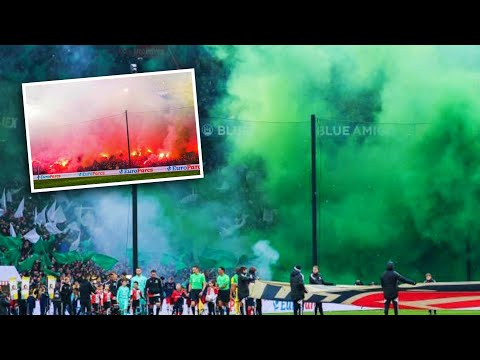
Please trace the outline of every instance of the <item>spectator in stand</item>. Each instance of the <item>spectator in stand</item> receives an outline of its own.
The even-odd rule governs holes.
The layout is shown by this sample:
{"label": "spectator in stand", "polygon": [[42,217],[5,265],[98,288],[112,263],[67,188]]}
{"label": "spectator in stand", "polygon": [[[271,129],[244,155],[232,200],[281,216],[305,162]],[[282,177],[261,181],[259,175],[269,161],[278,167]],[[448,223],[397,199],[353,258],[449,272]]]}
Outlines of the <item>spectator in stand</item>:
{"label": "spectator in stand", "polygon": [[62,308],[61,289],[61,284],[57,282],[55,285],[54,294],[52,301],[53,305],[53,315],[62,315]]}
{"label": "spectator in stand", "polygon": [[60,295],[62,303],[62,315],[65,315],[65,312],[68,311],[69,315],[73,315],[72,308],[72,299],[71,301],[72,293],[72,288],[70,284],[70,279],[66,276],[63,281],[61,283]]}
{"label": "spectator in stand", "polygon": [[18,299],[19,315],[27,315],[27,301],[26,299],[22,299],[21,292],[21,286],[19,286],[18,293]]}
{"label": "spectator in stand", "polygon": [[21,251],[21,256],[19,261],[22,261],[32,254],[32,249],[29,241],[28,240],[24,240],[23,245]]}
{"label": "spectator in stand", "polygon": [[79,315],[80,313],[80,296],[79,289],[78,287],[74,287],[72,288],[71,301],[71,308],[72,312],[69,314],[74,315]]}
{"label": "spectator in stand", "polygon": [[84,314],[91,315],[92,311],[91,302],[91,294],[95,292],[95,288],[90,281],[86,279],[88,277],[84,276],[79,286],[80,302],[80,311]]}
{"label": "spectator in stand", "polygon": [[11,297],[10,298],[10,315],[19,315],[18,302],[19,301],[15,300]]}
{"label": "spectator in stand", "polygon": [[5,293],[0,289],[0,315],[9,315],[9,309],[10,303],[9,299]]}
{"label": "spectator in stand", "polygon": [[40,304],[40,315],[46,315],[50,305],[50,300],[49,295],[44,285],[40,285],[38,293],[38,297]]}
{"label": "spectator in stand", "polygon": [[27,303],[28,315],[33,315],[34,310],[36,306],[36,298],[34,289],[31,289],[29,295],[28,300],[27,298]]}

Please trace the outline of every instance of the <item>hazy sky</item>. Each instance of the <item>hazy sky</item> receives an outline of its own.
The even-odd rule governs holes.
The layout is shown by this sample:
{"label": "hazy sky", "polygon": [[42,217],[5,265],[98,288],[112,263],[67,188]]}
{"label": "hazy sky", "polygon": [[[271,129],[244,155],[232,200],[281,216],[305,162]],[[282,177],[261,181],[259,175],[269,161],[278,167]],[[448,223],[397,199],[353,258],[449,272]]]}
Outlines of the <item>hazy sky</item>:
{"label": "hazy sky", "polygon": [[50,131],[59,125],[65,126],[71,123],[76,123],[112,115],[120,114],[127,110],[131,112],[145,112],[175,107],[193,106],[192,77],[191,72],[182,73],[164,74],[160,73],[150,74],[123,75],[118,77],[97,79],[95,78],[57,82],[46,82],[25,86],[24,104],[30,130],[42,133],[42,129],[46,128]]}

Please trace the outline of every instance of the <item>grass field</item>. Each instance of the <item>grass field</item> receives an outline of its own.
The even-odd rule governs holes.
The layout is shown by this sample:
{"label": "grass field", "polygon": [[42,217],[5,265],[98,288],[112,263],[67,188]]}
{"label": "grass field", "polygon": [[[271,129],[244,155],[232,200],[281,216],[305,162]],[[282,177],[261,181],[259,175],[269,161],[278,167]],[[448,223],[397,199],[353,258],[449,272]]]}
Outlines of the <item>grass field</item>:
{"label": "grass field", "polygon": [[127,174],[125,175],[98,176],[60,179],[34,180],[34,188],[39,189],[70,186],[77,186],[95,184],[99,184],[115,182],[144,180],[165,178],[172,177],[191,176],[200,174],[200,170],[193,170],[191,171],[182,171],[162,173]]}
{"label": "grass field", "polygon": [[[359,311],[337,311],[325,312],[325,315],[384,315],[382,310],[363,310]],[[436,315],[480,315],[480,310],[439,310]],[[420,310],[400,310],[398,315],[429,315],[428,311]],[[290,313],[277,313],[275,314],[264,314],[267,315],[294,315]],[[313,315],[313,312],[308,312],[303,315]],[[393,310],[390,310],[389,315],[393,315]]]}

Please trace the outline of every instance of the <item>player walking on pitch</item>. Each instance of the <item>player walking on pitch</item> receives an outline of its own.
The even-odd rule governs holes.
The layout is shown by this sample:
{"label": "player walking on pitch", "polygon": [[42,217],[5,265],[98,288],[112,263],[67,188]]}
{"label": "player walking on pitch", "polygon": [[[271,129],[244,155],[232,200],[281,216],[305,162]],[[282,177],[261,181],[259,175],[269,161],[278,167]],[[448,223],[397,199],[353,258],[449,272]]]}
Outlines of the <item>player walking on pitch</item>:
{"label": "player walking on pitch", "polygon": [[151,276],[146,282],[145,288],[145,292],[148,298],[148,314],[153,316],[153,309],[156,304],[156,315],[160,314],[162,308],[161,295],[163,292],[163,285],[161,279],[157,275],[156,270],[151,270]]}

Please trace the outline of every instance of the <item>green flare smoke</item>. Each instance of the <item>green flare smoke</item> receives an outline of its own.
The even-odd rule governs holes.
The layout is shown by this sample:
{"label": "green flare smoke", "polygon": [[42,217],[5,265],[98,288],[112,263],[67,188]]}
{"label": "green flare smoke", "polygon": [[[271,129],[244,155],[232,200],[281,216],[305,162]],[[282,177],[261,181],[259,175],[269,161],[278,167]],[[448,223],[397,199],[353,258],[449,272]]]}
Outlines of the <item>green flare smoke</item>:
{"label": "green flare smoke", "polygon": [[[468,257],[471,261],[472,279],[480,275],[478,268],[479,256],[480,142],[480,50],[473,47],[379,47],[363,46],[329,47],[265,46],[241,47],[233,49],[215,48],[217,55],[232,66],[226,95],[214,110],[247,122],[251,136],[231,137],[230,164],[245,164],[253,157],[261,160],[265,175],[257,181],[263,200],[278,213],[275,225],[262,234],[280,254],[279,265],[282,270],[300,263],[306,268],[311,265],[311,227],[310,142],[309,123],[310,113],[319,116],[319,126],[354,124],[369,124],[383,131],[382,136],[318,136],[319,240],[319,265],[325,277],[337,283],[352,283],[357,279],[377,282],[388,259],[396,262],[399,271],[420,281],[425,272],[432,272],[440,281],[467,280]],[[286,273],[274,272],[276,279],[286,279]],[[256,237],[254,230],[247,235]]]}
{"label": "green flare smoke", "polygon": [[[318,208],[318,251],[320,270],[326,279],[338,283],[352,284],[356,279],[376,283],[388,260],[393,260],[401,273],[418,281],[429,271],[439,281],[467,280],[469,267],[471,281],[480,278],[479,202],[480,196],[480,47],[372,46],[296,46],[182,47],[173,48],[177,61],[184,67],[195,67],[201,129],[208,124],[215,130],[209,137],[204,131],[202,137],[205,165],[205,179],[139,186],[139,254],[141,267],[159,269],[168,262],[182,270],[197,262],[202,268],[225,266],[231,271],[237,264],[256,265],[263,279],[286,280],[293,265],[300,264],[308,271],[311,264],[311,165],[310,114],[318,116],[317,150]],[[115,49],[68,47],[54,50],[75,52],[59,57],[58,74],[51,71],[36,47],[0,48],[0,54],[16,54],[22,66],[12,67],[12,58],[2,57],[7,77],[0,79],[2,115],[19,119],[14,130],[0,125],[1,172],[0,183],[19,182],[29,188],[21,98],[21,82],[115,74],[128,70],[128,61]],[[130,230],[127,189],[68,191],[73,199],[89,201],[97,209],[98,228],[105,234],[91,237],[98,244],[123,239]],[[173,64],[168,51],[145,61],[144,71],[170,70]],[[354,135],[354,130],[363,126],[378,129],[378,135]],[[349,127],[350,135],[329,136],[321,131]],[[123,255],[112,249],[107,255],[122,258],[128,254],[128,241]],[[113,68],[115,58],[125,62],[125,68]]]}

